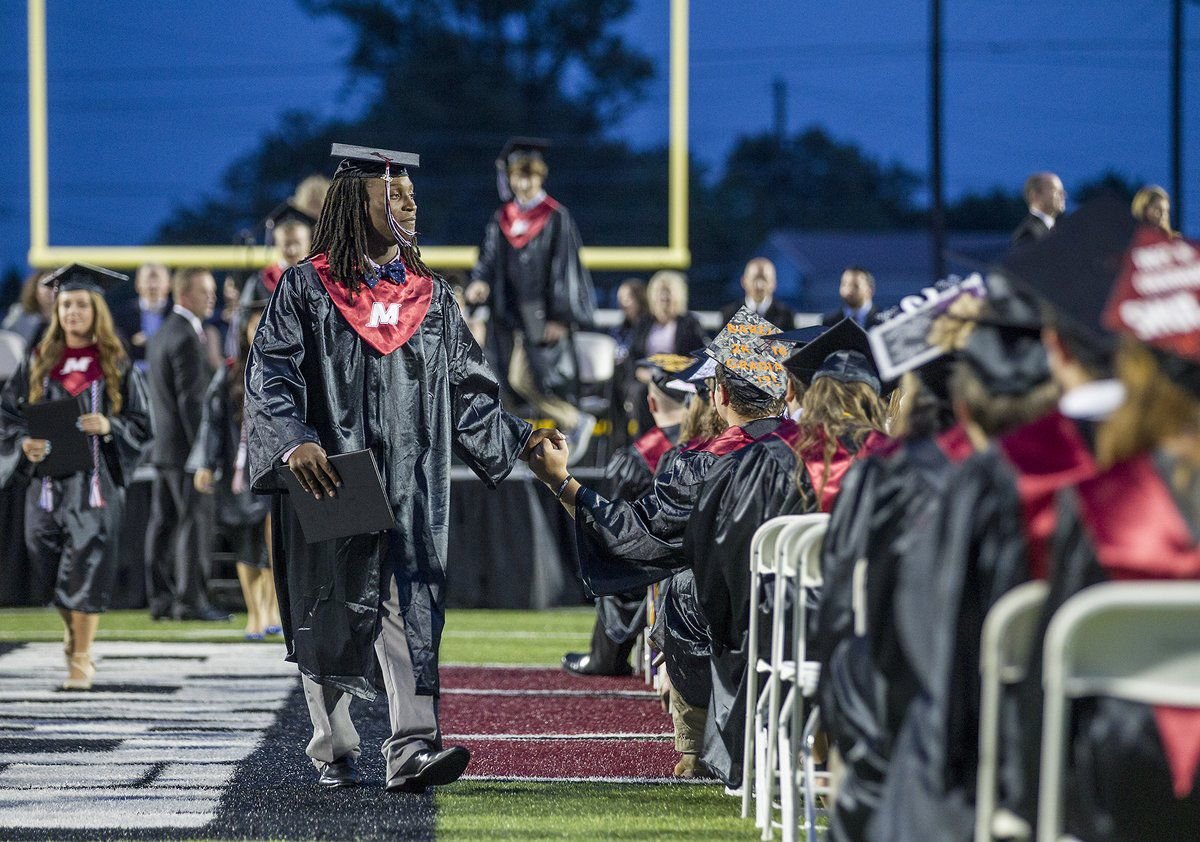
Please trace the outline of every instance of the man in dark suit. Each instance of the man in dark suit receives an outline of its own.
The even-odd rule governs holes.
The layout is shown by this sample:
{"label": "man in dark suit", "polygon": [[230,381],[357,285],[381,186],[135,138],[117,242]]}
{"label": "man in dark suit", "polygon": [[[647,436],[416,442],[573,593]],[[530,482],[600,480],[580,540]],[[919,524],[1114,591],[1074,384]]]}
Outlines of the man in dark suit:
{"label": "man in dark suit", "polygon": [[215,279],[207,269],[178,269],[171,282],[175,303],[147,347],[149,390],[157,433],[151,455],[156,469],[145,556],[150,614],[156,619],[226,620],[228,615],[212,608],[208,600],[207,587],[210,564],[211,498],[193,488],[193,475],[184,469],[200,426],[204,394],[213,372],[207,360],[203,320],[212,315],[216,299]]}
{"label": "man in dark suit", "polygon": [[823,326],[831,326],[839,322],[844,318],[852,318],[863,330],[877,325],[880,321],[879,312],[872,302],[876,284],[873,275],[866,269],[860,266],[853,265],[847,267],[841,275],[839,291],[843,306],[823,315],[822,322]]}
{"label": "man in dark suit", "polygon": [[776,268],[772,261],[763,257],[754,257],[746,264],[741,280],[741,285],[746,294],[744,300],[731,303],[722,308],[721,314],[723,323],[728,323],[743,304],[758,315],[785,331],[793,329],[795,318],[794,312],[785,304],[774,299],[777,283]]}
{"label": "man in dark suit", "polygon": [[1013,246],[1021,246],[1035,242],[1045,236],[1053,228],[1058,217],[1065,211],[1066,193],[1060,178],[1056,174],[1049,172],[1040,172],[1029,176],[1024,184],[1023,195],[1030,211],[1014,231],[1011,240]]}
{"label": "man in dark suit", "polygon": [[138,268],[134,282],[137,296],[119,303],[111,308],[115,328],[125,344],[130,357],[136,367],[145,372],[147,365],[145,361],[147,344],[160,327],[171,309],[170,295],[170,273],[165,265],[147,262]]}

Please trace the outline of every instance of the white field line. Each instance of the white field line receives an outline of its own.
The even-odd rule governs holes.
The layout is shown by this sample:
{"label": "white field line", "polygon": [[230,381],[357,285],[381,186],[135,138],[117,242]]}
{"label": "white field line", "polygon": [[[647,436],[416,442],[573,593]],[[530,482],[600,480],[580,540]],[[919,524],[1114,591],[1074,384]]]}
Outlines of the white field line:
{"label": "white field line", "polygon": [[691,779],[660,777],[653,778],[609,776],[574,777],[514,776],[480,775],[464,774],[461,780],[478,781],[547,783],[598,783],[644,785],[718,785],[717,781],[710,779]]}
{"label": "white field line", "polygon": [[559,733],[537,734],[445,734],[442,739],[450,740],[495,741],[567,741],[592,740],[618,740],[663,741],[674,739],[671,732],[645,733],[621,733]]}
{"label": "white field line", "polygon": [[[157,630],[125,630],[117,629],[107,630],[101,627],[96,637],[99,641],[129,639],[163,640],[169,642],[175,640],[215,639],[241,640],[245,637],[243,631],[222,629],[204,630],[190,630],[165,633]],[[450,630],[443,631],[443,638],[462,639],[495,639],[499,637],[526,640],[553,640],[574,641],[587,640],[591,633],[518,631],[506,632],[499,636],[496,632],[477,630]],[[25,641],[38,642],[62,639],[62,632],[34,630],[30,631],[0,631],[0,641]],[[265,641],[268,645],[272,643],[282,644],[282,638]],[[258,641],[254,645],[264,645]]]}
{"label": "white field line", "polygon": [[650,691],[628,690],[593,690],[541,689],[500,689],[478,688],[450,688],[441,690],[442,695],[493,696],[509,697],[536,696],[589,697],[630,699],[657,699],[658,695]]}

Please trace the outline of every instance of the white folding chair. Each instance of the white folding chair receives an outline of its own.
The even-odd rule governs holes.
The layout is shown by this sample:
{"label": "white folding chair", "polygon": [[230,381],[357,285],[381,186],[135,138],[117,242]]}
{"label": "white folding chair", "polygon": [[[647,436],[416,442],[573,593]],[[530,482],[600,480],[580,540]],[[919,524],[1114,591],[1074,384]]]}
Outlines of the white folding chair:
{"label": "white folding chair", "polygon": [[747,646],[746,697],[746,713],[743,750],[742,807],[741,818],[749,818],[758,746],[756,742],[756,719],[760,703],[759,670],[769,672],[770,667],[759,660],[759,610],[763,576],[773,574],[776,562],[776,544],[783,529],[790,524],[805,522],[806,518],[811,520],[813,515],[786,515],[774,518],[761,525],[752,538],[750,549],[750,602]]}
{"label": "white folding chair", "polygon": [[[795,683],[800,673],[799,663],[803,663],[805,623],[805,596],[800,574],[809,567],[802,562],[815,543],[817,547],[817,580],[819,584],[819,544],[828,520],[828,514],[819,513],[795,516],[775,537],[773,565],[775,602],[772,617],[771,653],[769,662],[756,658],[758,670],[747,673],[765,672],[768,684],[759,695],[754,709],[755,773],[756,824],[761,828],[765,840],[773,837],[773,811],[776,775],[780,773],[778,745],[783,682]],[[793,659],[785,659],[786,641],[800,635],[799,643],[793,643]],[[764,553],[760,558],[759,589],[767,560]],[[789,584],[793,594],[793,611],[786,610]],[[754,698],[748,692],[747,705]]]}
{"label": "white folding chair", "polygon": [[598,384],[607,382],[613,378],[615,371],[617,344],[616,340],[607,334],[588,332],[576,332],[573,336],[578,367],[578,378],[582,384]]}
{"label": "white folding chair", "polygon": [[1003,687],[1017,684],[1025,678],[1041,611],[1049,586],[1043,581],[1031,581],[1018,586],[999,599],[988,613],[982,630],[980,669],[982,674],[975,838],[976,842],[992,842],[996,836],[993,820],[996,809],[1000,703]]}
{"label": "white folding chair", "polygon": [[1043,676],[1044,698],[1037,837],[1040,842],[1059,842],[1063,832],[1063,779],[1072,699],[1094,696],[1124,699],[1145,704],[1200,708],[1200,582],[1165,581],[1106,583],[1087,588],[1066,601],[1054,614],[1045,638]]}
{"label": "white folding chair", "polygon": [[[775,746],[778,759],[782,827],[784,842],[795,842],[799,822],[798,807],[802,787],[805,795],[806,831],[809,839],[815,839],[815,800],[818,790],[811,761],[811,740],[816,737],[807,726],[800,735],[804,701],[815,695],[820,674],[820,663],[807,659],[807,592],[822,585],[821,551],[828,524],[827,519],[806,528],[788,527],[780,538],[781,575],[777,576],[777,606],[782,606],[786,597],[786,580],[796,583],[791,625],[792,660],[783,661],[780,668],[780,682],[789,681],[790,686],[781,708],[771,710],[775,734],[768,744]],[[767,796],[769,805],[774,776],[769,776]],[[807,774],[802,775],[799,760],[803,752]],[[817,718],[810,716],[808,725],[815,732]]]}

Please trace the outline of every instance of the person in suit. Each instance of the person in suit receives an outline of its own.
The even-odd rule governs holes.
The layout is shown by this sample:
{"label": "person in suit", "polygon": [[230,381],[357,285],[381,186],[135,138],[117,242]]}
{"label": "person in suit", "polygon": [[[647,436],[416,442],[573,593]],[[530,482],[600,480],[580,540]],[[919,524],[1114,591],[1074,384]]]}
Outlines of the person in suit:
{"label": "person in suit", "polygon": [[137,297],[121,302],[112,308],[113,321],[119,335],[125,344],[130,358],[136,368],[143,372],[147,370],[146,355],[147,344],[160,327],[171,308],[170,295],[170,273],[166,266],[156,263],[145,263],[138,268],[134,281]]}
{"label": "person in suit", "polygon": [[746,264],[741,280],[741,285],[746,294],[744,300],[731,303],[722,308],[721,315],[724,322],[728,323],[743,304],[758,315],[785,331],[791,330],[794,326],[795,316],[793,310],[783,303],[774,298],[777,284],[776,268],[772,261],[764,257],[754,257]]}
{"label": "person in suit", "polygon": [[688,287],[685,275],[675,270],[660,270],[650,278],[647,288],[649,312],[641,317],[634,327],[623,377],[626,411],[636,420],[639,432],[646,432],[655,425],[647,403],[648,387],[652,371],[636,366],[634,362],[658,354],[688,354],[706,347],[708,339],[697,317],[688,310]]}
{"label": "person in suit", "polygon": [[208,340],[202,322],[213,313],[216,295],[215,279],[208,269],[190,268],[178,270],[171,281],[175,304],[147,346],[148,378],[156,432],[151,458],[158,472],[153,487],[145,557],[150,614],[156,619],[195,619],[217,621],[228,619],[228,615],[213,608],[208,601],[209,547],[212,512],[211,498],[197,491],[186,466],[200,427],[206,387],[213,375],[204,346]]}
{"label": "person in suit", "polygon": [[1065,211],[1066,193],[1061,180],[1056,174],[1049,172],[1039,172],[1028,177],[1023,188],[1023,195],[1030,211],[1014,231],[1011,240],[1013,246],[1020,246],[1035,242],[1050,232],[1059,216]]}
{"label": "person in suit", "polygon": [[822,325],[827,327],[835,325],[844,318],[850,318],[865,330],[876,325],[880,322],[879,310],[874,306],[875,279],[869,271],[861,266],[851,265],[844,270],[841,276],[839,289],[842,305],[839,309],[823,314]]}

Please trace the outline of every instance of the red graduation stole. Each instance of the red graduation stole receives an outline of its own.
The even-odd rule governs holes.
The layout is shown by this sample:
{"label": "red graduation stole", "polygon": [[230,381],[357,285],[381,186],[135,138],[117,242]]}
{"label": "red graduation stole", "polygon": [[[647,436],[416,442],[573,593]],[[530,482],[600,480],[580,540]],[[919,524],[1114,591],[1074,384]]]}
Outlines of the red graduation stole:
{"label": "red graduation stole", "polygon": [[498,212],[498,223],[501,231],[513,248],[520,249],[524,247],[542,231],[554,211],[559,208],[559,204],[547,194],[543,200],[533,207],[522,211],[514,200],[504,204]]}
{"label": "red graduation stole", "polygon": [[655,427],[634,441],[633,445],[652,473],[657,473],[658,465],[663,455],[674,446],[670,440],[660,428]]}
{"label": "red graduation stole", "polygon": [[871,431],[857,450],[852,451],[839,440],[835,451],[830,461],[828,476],[825,475],[825,432],[822,428],[820,439],[798,456],[803,463],[823,513],[830,513],[840,491],[841,481],[854,462],[873,453],[885,452],[894,446],[894,439],[876,431]]}
{"label": "red graduation stole", "polygon": [[731,426],[714,438],[697,446],[695,451],[711,453],[716,456],[723,456],[741,449],[756,441],[740,426]]}
{"label": "red graduation stole", "polygon": [[50,372],[50,378],[61,384],[71,396],[78,396],[94,382],[103,376],[97,346],[91,345],[83,348],[66,348],[59,362]]}
{"label": "red graduation stole", "polygon": [[1022,511],[1023,529],[1029,549],[1030,575],[1045,580],[1049,574],[1049,547],[1057,519],[1055,497],[1060,490],[1073,486],[1095,475],[1097,468],[1093,457],[1075,422],[1054,410],[1043,418],[1018,428],[1000,439],[999,446],[1007,459],[1017,472],[1017,489]]}
{"label": "red graduation stole", "polygon": [[[1079,486],[1083,520],[1104,571],[1113,580],[1180,579],[1200,579],[1200,550],[1170,491],[1146,453],[1116,466]],[[1154,711],[1161,741],[1171,770],[1176,798],[1186,797],[1194,787],[1197,769],[1200,765],[1200,710],[1156,705]]]}
{"label": "red graduation stole", "polygon": [[280,281],[285,268],[277,263],[273,263],[262,270],[260,276],[263,285],[269,293],[273,293]]}
{"label": "red graduation stole", "polygon": [[975,452],[974,447],[968,435],[965,427],[961,424],[957,424],[935,436],[934,441],[938,448],[951,463],[958,464],[970,457]]}
{"label": "red graduation stole", "polygon": [[428,312],[433,294],[433,281],[408,270],[406,282],[401,284],[382,278],[373,289],[363,283],[352,300],[346,286],[331,279],[326,255],[320,254],[311,259],[311,263],[332,301],[351,328],[366,342],[382,354],[387,355],[399,348],[414,335]]}

